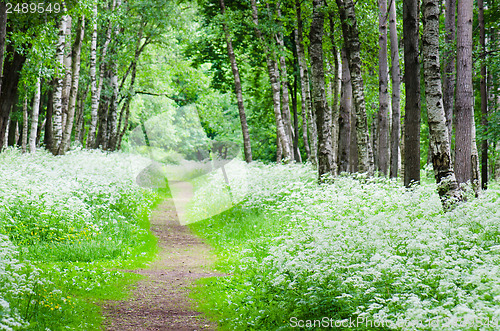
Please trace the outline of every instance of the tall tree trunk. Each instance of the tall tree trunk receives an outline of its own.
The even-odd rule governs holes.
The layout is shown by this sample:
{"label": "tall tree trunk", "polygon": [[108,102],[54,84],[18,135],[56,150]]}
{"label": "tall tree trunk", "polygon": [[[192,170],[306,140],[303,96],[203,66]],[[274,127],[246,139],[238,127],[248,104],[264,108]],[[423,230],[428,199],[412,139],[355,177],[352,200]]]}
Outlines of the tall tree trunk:
{"label": "tall tree trunk", "polygon": [[85,101],[87,97],[90,85],[91,84],[87,84],[85,89],[80,89],[78,94],[76,111],[75,118],[75,140],[77,140],[83,145],[84,136],[85,134],[84,119]]}
{"label": "tall tree trunk", "polygon": [[420,183],[420,124],[421,120],[420,109],[420,65],[418,57],[419,53],[419,0],[408,0],[403,3],[403,23],[404,47],[405,79],[406,99],[404,123],[405,128],[404,141],[404,184],[408,187],[413,183]]}
{"label": "tall tree trunk", "polygon": [[252,16],[255,27],[256,33],[261,43],[265,50],[266,56],[266,61],[271,85],[273,98],[273,106],[279,140],[283,146],[283,156],[287,161],[291,161],[292,152],[289,148],[290,144],[287,137],[281,113],[280,100],[280,94],[279,75],[277,63],[274,53],[270,51],[262,34],[259,27],[258,14],[256,0],[251,0],[252,12]]}
{"label": "tall tree trunk", "polygon": [[106,140],[105,146],[106,145],[105,149],[110,150],[115,150],[118,138],[118,134],[117,130],[118,128],[117,124],[118,116],[118,91],[119,89],[117,73],[117,69],[115,64],[113,63],[111,73],[111,87],[113,92],[108,111],[107,128],[105,142]]}
{"label": "tall tree trunk", "polygon": [[423,55],[425,59],[424,64],[425,90],[428,118],[430,149],[436,182],[438,186],[438,191],[444,208],[448,209],[453,206],[456,202],[463,199],[456,180],[451,161],[451,154],[442,99],[439,53],[439,5],[438,0],[423,0]]}
{"label": "tall tree trunk", "polygon": [[[371,128],[370,127],[371,136],[370,134],[371,140],[371,149],[372,153],[376,156],[378,155],[378,148],[379,150],[378,144],[379,140],[378,139],[378,114],[374,112],[372,115]],[[373,165],[374,169],[379,170],[378,157],[375,157],[373,160]]]}
{"label": "tall tree trunk", "polygon": [[222,24],[225,35],[226,42],[228,55],[231,65],[234,80],[235,90],[242,132],[244,149],[245,159],[247,163],[252,162],[252,158],[251,145],[248,126],[245,113],[242,89],[239,71],[232,43],[232,39],[226,22],[225,13],[225,5],[224,0],[220,0],[220,4],[221,12],[224,18],[223,24]]}
{"label": "tall tree trunk", "polygon": [[338,172],[341,173],[350,171],[349,165],[350,159],[351,126],[351,122],[352,90],[350,80],[350,76],[345,49],[343,47],[342,52],[342,80],[341,95],[339,115],[339,128],[338,143],[339,147],[338,152]]}
{"label": "tall tree trunk", "polygon": [[27,144],[28,138],[27,140],[28,132],[28,98],[26,94],[25,94],[23,102],[23,127],[21,139],[21,143],[22,153],[26,153],[27,149]]}
{"label": "tall tree trunk", "polygon": [[[44,142],[45,148],[50,151],[52,150],[53,146],[53,91],[51,90],[49,94],[45,119]],[[54,86],[53,82],[49,85]]]}
{"label": "tall tree trunk", "polygon": [[339,56],[335,40],[335,30],[333,13],[329,13],[329,17],[330,38],[332,45],[332,50],[331,48],[333,65],[330,62],[330,67],[333,72],[333,77],[330,81],[330,92],[332,95],[332,106],[331,111],[332,115],[331,126],[332,134],[331,132],[332,142],[332,173],[337,176],[338,169],[338,165],[337,163],[339,150],[338,145],[338,138],[339,109],[340,107],[339,100],[341,79],[340,74]]}
{"label": "tall tree trunk", "polygon": [[[294,160],[295,158],[296,151],[293,146],[294,134],[291,118],[289,95],[288,86],[288,76],[286,63],[285,56],[282,54],[285,52],[285,48],[282,35],[279,32],[276,36],[276,40],[281,54],[279,57],[280,73],[280,77],[282,97],[281,100],[283,120],[291,153]],[[280,11],[278,8],[278,18],[280,15]]]}
{"label": "tall tree trunk", "polygon": [[[480,79],[480,81],[481,115],[482,113],[481,122],[482,130],[487,131],[488,125],[488,93],[486,81],[487,77],[487,72],[485,60],[486,58],[486,37],[484,15],[484,4],[483,0],[478,0],[478,14],[480,33],[480,43],[482,56]],[[484,134],[481,144],[481,179],[482,189],[487,189],[488,181],[488,140]]]}
{"label": "tall tree trunk", "polygon": [[95,140],[97,124],[98,114],[98,108],[99,104],[100,94],[98,94],[96,72],[96,62],[97,58],[96,54],[97,46],[97,2],[95,0],[93,10],[93,31],[91,40],[90,57],[90,67],[91,101],[91,120],[89,125],[89,129],[87,137],[86,146],[87,149],[95,147]]}
{"label": "tall tree trunk", "polygon": [[389,105],[388,78],[388,67],[387,44],[387,20],[388,16],[387,5],[387,0],[378,0],[379,10],[379,103],[377,135],[378,141],[378,153],[377,157],[379,170],[384,176],[388,175],[389,151],[389,125],[388,121]]}
{"label": "tall tree trunk", "polygon": [[[63,72],[57,71],[54,79],[53,102],[53,133],[54,133],[52,145],[52,154],[57,155],[62,138],[62,106],[63,84]],[[59,27],[59,35],[56,50],[56,62],[60,69],[63,68],[64,62],[64,54],[66,23],[69,15],[63,15]]]}
{"label": "tall tree trunk", "polygon": [[8,44],[6,54],[12,54],[12,56],[7,56],[4,61],[3,78],[3,83],[0,98],[0,147],[4,145],[4,141],[6,138],[7,125],[9,121],[11,110],[13,106],[17,101],[17,89],[21,70],[26,60],[25,56],[16,52],[11,44]]}
{"label": "tall tree trunk", "polygon": [[316,118],[316,122],[318,130],[318,177],[321,182],[322,176],[332,172],[331,120],[331,114],[326,99],[324,70],[323,65],[323,46],[324,18],[323,10],[324,4],[323,0],[313,0],[313,14],[310,31],[310,47],[309,49],[311,61],[312,75],[312,87],[313,107]]}
{"label": "tall tree trunk", "polygon": [[297,61],[299,73],[300,84],[301,100],[302,136],[307,159],[310,161],[311,159],[311,151],[309,146],[308,131],[307,116],[308,110],[308,106],[306,102],[306,90],[304,86],[305,77],[307,68],[304,68],[304,63],[301,61],[305,61],[305,55],[301,58],[299,55],[299,48],[298,31],[296,28],[294,31],[295,44],[296,48]]}
{"label": "tall tree trunk", "polygon": [[463,0],[458,2],[457,19],[457,82],[455,112],[456,126],[456,130],[455,139],[456,143],[455,148],[455,166],[456,176],[458,183],[465,183],[471,180],[472,168],[472,164],[471,160],[472,154],[472,133],[473,101],[472,72],[472,46],[473,0]]}
{"label": "tall tree trunk", "polygon": [[446,49],[444,63],[443,94],[443,100],[446,119],[446,125],[448,130],[450,145],[451,146],[453,126],[453,113],[455,94],[455,39],[456,9],[456,0],[445,0],[445,39]]}
{"label": "tall tree trunk", "polygon": [[[108,90],[107,93],[105,93],[101,96],[99,104],[98,117],[98,128],[95,148],[100,148],[104,150],[107,148],[107,141],[106,139],[108,135],[107,131],[108,125],[107,123],[108,119],[108,115],[109,107],[111,99],[109,96]],[[110,70],[107,70],[106,77],[102,78],[109,81],[111,78],[111,74]]]}
{"label": "tall tree trunk", "polygon": [[[2,82],[3,78],[2,74],[3,72],[4,54],[6,37],[7,15],[7,3],[2,1],[0,1],[0,96],[1,94]],[[0,144],[0,151],[2,147]]]}
{"label": "tall tree trunk", "polygon": [[35,153],[36,149],[36,144],[38,132],[38,125],[40,105],[41,87],[40,77],[40,73],[39,73],[36,80],[35,91],[33,102],[31,121],[31,126],[29,138],[29,153]]}
{"label": "tall tree trunk", "polygon": [[[295,6],[297,21],[296,43],[297,47],[297,53],[299,65],[299,73],[301,80],[301,91],[302,107],[303,123],[307,122],[309,133],[310,152],[308,154],[308,159],[313,165],[317,165],[317,129],[315,120],[313,120],[312,107],[310,96],[309,76],[307,68],[307,63],[305,55],[303,36],[303,27],[301,9],[301,4],[299,0],[295,0]],[[306,145],[306,140],[304,140],[304,141]],[[307,132],[306,128],[305,132]]]}
{"label": "tall tree trunk", "polygon": [[358,171],[371,173],[369,158],[369,139],[364,90],[361,69],[361,63],[359,33],[355,13],[354,4],[352,0],[336,0],[339,10],[346,52],[349,64],[353,94],[354,105],[356,113],[356,129],[358,153]]}
{"label": "tall tree trunk", "polygon": [[477,196],[481,187],[481,182],[480,163],[478,149],[477,150],[476,129],[474,114],[471,119],[472,119],[471,130],[471,142],[472,140],[471,147],[471,181],[472,187],[476,195]]}
{"label": "tall tree trunk", "polygon": [[293,142],[294,158],[297,163],[302,163],[302,159],[301,154],[299,148],[299,136],[298,115],[297,92],[298,88],[297,83],[297,78],[294,74],[294,84],[292,88],[290,83],[288,83],[290,92],[292,90],[291,97],[292,101],[293,119],[293,125],[294,131],[293,138]]}
{"label": "tall tree trunk", "polygon": [[71,89],[72,77],[72,53],[71,40],[72,22],[72,18],[69,14],[67,17],[65,32],[65,44],[64,46],[65,52],[63,60],[63,65],[65,73],[63,81],[63,85],[61,101],[62,107],[61,114],[62,112],[62,120],[61,118],[63,137],[66,124],[68,112],[69,105],[69,101]]}
{"label": "tall tree trunk", "polygon": [[391,60],[391,69],[392,95],[392,113],[390,163],[390,177],[395,179],[398,175],[399,161],[400,129],[401,120],[400,115],[400,78],[399,55],[397,30],[396,21],[396,11],[395,0],[390,0],[391,4],[389,10],[389,30],[390,38]]}
{"label": "tall tree trunk", "polygon": [[[104,98],[101,101],[101,94],[104,82],[106,72],[107,64],[107,60],[106,58],[110,42],[112,37],[113,27],[113,23],[110,19],[110,21],[107,28],[105,41],[101,49],[101,62],[99,68],[99,79],[96,92],[97,102],[97,115],[99,119],[99,132],[94,145],[90,148],[97,148],[100,146],[104,149],[106,146],[105,141],[107,133],[105,132],[107,128],[107,114],[109,102],[109,98]],[[117,1],[113,0],[111,10],[114,11],[117,6]],[[106,105],[101,106],[101,102],[106,102]]]}
{"label": "tall tree trunk", "polygon": [[80,59],[81,51],[85,28],[85,17],[81,17],[78,21],[77,33],[72,52],[71,59],[72,57],[71,74],[71,86],[68,104],[68,110],[61,143],[59,147],[58,154],[63,155],[69,148],[73,126],[77,96],[79,84],[80,72],[80,67],[81,63]]}

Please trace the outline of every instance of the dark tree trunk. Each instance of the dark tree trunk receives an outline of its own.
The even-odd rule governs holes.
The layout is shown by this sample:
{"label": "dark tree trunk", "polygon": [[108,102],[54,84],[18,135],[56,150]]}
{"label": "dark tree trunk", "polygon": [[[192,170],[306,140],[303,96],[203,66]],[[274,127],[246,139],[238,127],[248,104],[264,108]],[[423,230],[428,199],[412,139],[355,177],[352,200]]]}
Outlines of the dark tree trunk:
{"label": "dark tree trunk", "polygon": [[331,114],[326,99],[324,70],[323,65],[323,47],[324,17],[323,10],[324,2],[321,0],[313,0],[313,14],[310,31],[310,47],[309,51],[311,60],[312,74],[312,84],[313,107],[316,117],[316,121],[318,132],[318,175],[320,181],[323,175],[332,172],[332,157],[331,134]]}
{"label": "dark tree trunk", "polygon": [[359,32],[355,12],[354,4],[352,0],[336,0],[339,10],[344,39],[344,43],[350,68],[351,80],[353,95],[354,107],[356,111],[356,128],[358,155],[358,171],[371,173],[369,156],[370,144],[369,138],[364,91],[362,74],[361,69],[361,62]]}
{"label": "dark tree trunk", "polygon": [[0,96],[0,149],[4,144],[5,135],[7,128],[7,124],[13,104],[15,104],[17,96],[17,89],[21,70],[26,60],[25,56],[13,51],[15,50],[11,47],[10,43],[6,50],[6,54],[11,55],[5,58],[3,72],[3,84]]}
{"label": "dark tree trunk", "polygon": [[446,0],[445,9],[445,41],[446,49],[444,61],[443,95],[443,100],[446,119],[446,125],[448,130],[450,145],[451,146],[453,127],[453,115],[455,92],[455,82],[456,84],[455,75],[455,40],[456,0]]}
{"label": "dark tree trunk", "polygon": [[298,120],[298,116],[297,93],[297,89],[298,91],[297,82],[297,78],[295,74],[294,76],[294,80],[293,89],[290,83],[288,84],[289,86],[289,90],[291,90],[292,91],[291,96],[292,101],[293,119],[294,134],[293,137],[293,145],[294,155],[295,161],[300,163],[303,161],[302,160],[298,144],[299,144],[299,131]]}
{"label": "dark tree trunk", "polygon": [[342,49],[342,80],[341,95],[339,115],[338,156],[338,165],[339,173],[350,171],[349,167],[350,155],[351,131],[351,122],[352,90],[350,80],[350,76],[345,49]]}
{"label": "dark tree trunk", "polygon": [[[52,151],[53,143],[53,124],[52,120],[53,112],[53,91],[51,90],[48,95],[47,106],[46,115],[44,135],[44,144],[46,149],[50,151],[51,149]],[[53,86],[53,83],[51,83],[50,86]]]}
{"label": "dark tree trunk", "polygon": [[[480,43],[482,55],[481,70],[480,86],[481,108],[481,115],[482,113],[481,124],[482,128],[486,133],[488,125],[488,94],[486,81],[487,77],[487,71],[485,62],[486,44],[486,37],[484,15],[484,4],[483,0],[478,0],[478,13],[480,33]],[[481,177],[482,189],[487,189],[488,181],[488,140],[484,135],[481,144]]]}
{"label": "dark tree trunk", "polygon": [[[242,130],[244,149],[245,159],[247,163],[252,162],[252,158],[251,145],[248,127],[244,105],[241,82],[238,66],[236,61],[236,57],[234,51],[230,34],[227,25],[224,20],[224,23],[222,24],[225,35],[227,47],[228,55],[231,65],[234,81],[235,91],[239,113],[240,121]],[[225,14],[225,7],[224,0],[220,0],[220,4],[221,12],[224,17]]]}
{"label": "dark tree trunk", "polygon": [[472,68],[472,46],[473,0],[463,0],[458,2],[457,21],[457,82],[455,112],[456,123],[455,142],[455,170],[458,183],[466,183],[472,179],[472,127],[473,105]]}
{"label": "dark tree trunk", "polygon": [[420,109],[420,65],[418,57],[419,53],[419,0],[408,0],[403,3],[403,31],[404,37],[405,87],[406,91],[404,147],[405,149],[404,158],[404,184],[408,187],[413,183],[420,183],[420,124],[421,120]]}
{"label": "dark tree trunk", "polygon": [[391,4],[389,10],[389,22],[391,58],[391,70],[392,92],[392,119],[391,140],[390,163],[390,177],[395,179],[398,175],[399,159],[400,129],[400,124],[401,120],[400,115],[400,78],[399,55],[397,30],[396,21],[396,11],[395,0],[390,0]]}
{"label": "dark tree trunk", "polygon": [[389,103],[388,80],[388,68],[387,45],[387,20],[388,16],[387,7],[387,0],[378,0],[379,8],[379,100],[378,123],[377,130],[378,152],[375,156],[378,161],[378,169],[384,176],[388,175],[389,149],[389,128],[388,121]]}
{"label": "dark tree trunk", "polygon": [[[0,95],[1,93],[2,83],[3,79],[2,78],[3,66],[4,54],[6,37],[7,15],[7,6],[6,2],[0,1]],[[1,144],[0,146],[0,151],[1,149]]]}

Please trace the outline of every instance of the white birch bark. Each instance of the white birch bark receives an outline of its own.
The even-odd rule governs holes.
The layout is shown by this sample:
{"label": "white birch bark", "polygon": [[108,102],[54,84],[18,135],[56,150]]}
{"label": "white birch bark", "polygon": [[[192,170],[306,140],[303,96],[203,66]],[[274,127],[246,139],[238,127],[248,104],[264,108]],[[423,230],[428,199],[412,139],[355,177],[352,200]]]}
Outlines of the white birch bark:
{"label": "white birch bark", "polygon": [[97,93],[96,64],[97,34],[97,2],[95,0],[93,10],[93,30],[91,39],[90,60],[90,67],[91,101],[91,120],[89,126],[89,130],[86,143],[86,148],[94,148],[98,114],[99,99],[99,95]]}
{"label": "white birch bark", "polygon": [[28,102],[27,95],[24,96],[23,105],[23,127],[22,132],[21,143],[22,153],[26,153],[27,149],[27,145],[28,125]]}
{"label": "white birch bark", "polygon": [[35,93],[33,103],[32,113],[31,120],[31,126],[29,138],[29,153],[35,153],[36,149],[36,144],[38,128],[39,113],[40,101],[41,90],[40,73],[37,77],[35,88]]}
{"label": "white birch bark", "polygon": [[59,33],[58,40],[56,48],[56,61],[59,70],[56,73],[54,80],[53,105],[53,128],[54,138],[52,146],[52,153],[56,155],[58,150],[62,139],[62,101],[63,79],[63,75],[61,71],[63,67],[64,53],[65,38],[66,22],[68,15],[63,15],[59,27]]}

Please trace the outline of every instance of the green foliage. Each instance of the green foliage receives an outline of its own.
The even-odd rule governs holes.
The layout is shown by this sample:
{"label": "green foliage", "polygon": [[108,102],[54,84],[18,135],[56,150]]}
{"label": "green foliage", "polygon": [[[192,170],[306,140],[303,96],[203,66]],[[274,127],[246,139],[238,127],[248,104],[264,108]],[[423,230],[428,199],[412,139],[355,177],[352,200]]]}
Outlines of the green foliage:
{"label": "green foliage", "polygon": [[137,280],[137,276],[124,274],[115,269],[142,266],[156,255],[156,240],[149,230],[148,214],[159,198],[156,193],[137,187],[135,183],[134,167],[145,167],[149,160],[131,159],[122,154],[103,154],[99,152],[74,152],[61,158],[42,153],[27,158],[15,150],[8,150],[0,155],[0,171],[2,175],[0,215],[0,245],[8,248],[5,255],[0,254],[0,287],[2,311],[9,322],[0,319],[0,326],[17,326],[31,330],[62,329],[98,329],[102,320],[99,308],[94,305],[94,300],[117,299],[126,295],[125,286]]}
{"label": "green foliage", "polygon": [[[316,320],[326,316],[336,321],[361,318],[367,321],[385,321],[386,329],[407,329],[420,322],[425,330],[454,330],[454,323],[465,323],[471,329],[481,326],[485,330],[494,330],[498,316],[498,302],[500,295],[498,284],[498,254],[500,235],[498,206],[500,197],[499,185],[495,185],[478,199],[471,198],[451,212],[443,213],[434,184],[426,184],[407,190],[395,181],[358,175],[337,177],[320,186],[316,184],[314,170],[301,166],[266,166],[253,164],[246,185],[249,189],[247,198],[233,209],[200,223],[193,224],[192,228],[215,246],[222,261],[217,267],[229,276],[204,281],[205,288],[197,295],[204,310],[228,330],[291,330],[293,320]],[[361,330],[379,329],[362,324]],[[488,320],[494,323],[478,324]]]}

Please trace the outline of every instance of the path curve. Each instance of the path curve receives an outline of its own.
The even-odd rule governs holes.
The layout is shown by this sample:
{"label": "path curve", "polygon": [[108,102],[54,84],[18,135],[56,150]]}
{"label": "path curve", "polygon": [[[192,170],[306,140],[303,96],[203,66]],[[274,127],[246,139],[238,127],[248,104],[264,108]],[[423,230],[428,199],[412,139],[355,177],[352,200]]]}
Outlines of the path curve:
{"label": "path curve", "polygon": [[123,301],[107,301],[102,306],[106,330],[115,331],[142,330],[174,330],[178,331],[209,330],[216,330],[216,325],[203,317],[200,313],[193,310],[193,301],[188,298],[189,288],[199,278],[217,276],[219,275],[209,270],[209,265],[215,261],[209,246],[205,244],[186,227],[179,224],[175,208],[171,199],[166,199],[153,212],[151,218],[151,230],[158,239],[159,251],[158,259],[152,263],[150,268],[127,271],[145,275],[146,278],[138,282],[132,292],[131,298]]}

